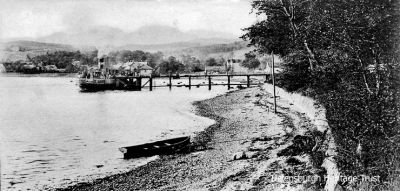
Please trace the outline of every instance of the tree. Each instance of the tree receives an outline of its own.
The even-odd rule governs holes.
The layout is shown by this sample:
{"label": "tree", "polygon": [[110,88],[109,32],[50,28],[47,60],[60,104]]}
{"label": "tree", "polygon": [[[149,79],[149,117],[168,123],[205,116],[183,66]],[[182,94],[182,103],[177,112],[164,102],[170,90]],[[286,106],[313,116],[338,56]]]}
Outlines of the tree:
{"label": "tree", "polygon": [[215,58],[209,58],[205,61],[205,65],[208,66],[219,66],[219,65],[216,60]]}
{"label": "tree", "polygon": [[154,53],[150,53],[146,52],[146,57],[147,57],[146,61],[147,61],[149,66],[153,68],[154,68],[161,64],[163,56],[163,53],[158,51],[159,52]]}
{"label": "tree", "polygon": [[245,59],[241,64],[242,66],[247,68],[250,69],[255,69],[259,67],[261,63],[260,62],[256,57],[256,55],[252,53],[246,53],[245,55]]}
{"label": "tree", "polygon": [[250,40],[250,45],[254,45],[260,53],[265,53],[269,54],[273,53],[283,57],[287,56],[293,49],[301,50],[307,54],[309,65],[309,69],[313,71],[314,65],[318,62],[314,50],[308,39],[309,30],[308,29],[310,23],[309,20],[312,11],[315,6],[314,1],[308,0],[267,0],[265,1],[253,1],[252,6],[255,11],[256,9],[256,14],[265,16],[267,19],[258,22],[245,30],[249,31],[242,37],[246,40]]}
{"label": "tree", "polygon": [[[95,59],[97,55],[95,56],[93,52],[89,52],[88,54],[83,54],[79,51],[73,52],[61,51],[57,51],[52,53],[47,52],[46,54],[33,57],[27,57],[27,59],[36,65],[40,64],[40,63],[44,65],[44,66],[49,65],[56,65],[57,68],[64,69],[68,67],[74,61],[78,61],[82,64],[89,65],[93,65],[97,64],[97,60]],[[73,72],[73,69],[69,71]]]}
{"label": "tree", "polygon": [[204,71],[204,65],[200,63],[200,60],[195,57],[188,55],[182,55],[182,63],[183,63],[185,67],[185,71],[188,72],[195,72]]}
{"label": "tree", "polygon": [[173,56],[170,56],[168,59],[168,60],[161,61],[163,62],[160,64],[160,72],[166,74],[170,74],[184,71],[184,67],[186,67],[174,57]]}
{"label": "tree", "polygon": [[198,62],[194,64],[193,64],[191,68],[191,72],[201,72],[205,70],[205,66],[199,62]]}
{"label": "tree", "polygon": [[[336,0],[265,0],[263,1],[253,1],[252,6],[254,11],[260,16],[265,17],[246,29],[246,33],[243,38],[250,41],[250,45],[255,46],[258,53],[265,54],[277,54],[285,60],[284,70],[279,80],[280,85],[292,91],[300,91],[308,95],[313,96],[326,107],[329,124],[335,136],[339,137],[338,145],[342,150],[354,151],[358,143],[362,142],[364,148],[369,148],[366,157],[381,156],[379,160],[368,161],[363,164],[364,170],[378,169],[381,173],[387,171],[389,167],[383,161],[400,160],[398,153],[399,145],[391,146],[394,142],[394,137],[399,136],[400,96],[400,34],[398,28],[400,21],[399,2],[392,0],[354,0],[350,1]],[[359,169],[349,158],[342,158],[339,162],[342,168]]]}
{"label": "tree", "polygon": [[[394,60],[399,60],[394,51],[398,49],[398,33],[396,29],[399,19],[398,2],[389,0],[375,1],[356,0],[352,1],[332,0],[328,1],[292,0],[267,0],[265,1],[253,1],[252,5],[257,14],[266,18],[245,29],[247,32],[242,38],[250,40],[250,44],[255,46],[258,52],[262,54],[274,52],[286,60],[296,60],[296,64],[292,63],[287,67],[296,67],[292,71],[301,69],[306,71],[299,71],[309,75],[332,76],[337,75],[337,79],[332,79],[333,83],[347,82],[352,83],[361,80],[364,87],[368,92],[378,94],[382,88],[382,81],[385,75],[381,73],[389,68],[389,63],[395,64]],[[303,85],[310,86],[320,85],[320,79],[314,79]],[[374,77],[368,74],[364,68],[374,65]],[[358,80],[354,81],[354,74],[358,76]],[[308,63],[308,67],[303,66]]]}
{"label": "tree", "polygon": [[217,64],[220,66],[224,66],[226,64],[226,60],[221,56],[218,60],[217,58]]}

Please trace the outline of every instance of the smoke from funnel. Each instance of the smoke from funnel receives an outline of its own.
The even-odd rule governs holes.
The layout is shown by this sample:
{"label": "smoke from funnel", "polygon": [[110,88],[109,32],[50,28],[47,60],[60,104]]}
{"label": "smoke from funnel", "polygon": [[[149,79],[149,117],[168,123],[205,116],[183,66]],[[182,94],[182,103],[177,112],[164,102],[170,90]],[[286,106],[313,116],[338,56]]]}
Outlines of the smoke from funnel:
{"label": "smoke from funnel", "polygon": [[104,56],[107,56],[113,49],[113,47],[109,46],[96,46],[97,51],[98,49],[98,53],[97,57],[100,58]]}

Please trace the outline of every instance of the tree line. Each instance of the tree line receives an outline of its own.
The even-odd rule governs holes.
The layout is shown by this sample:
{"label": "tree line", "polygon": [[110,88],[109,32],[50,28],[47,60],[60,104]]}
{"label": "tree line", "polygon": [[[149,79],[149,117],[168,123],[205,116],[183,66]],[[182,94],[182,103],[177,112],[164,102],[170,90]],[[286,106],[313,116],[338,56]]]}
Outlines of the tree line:
{"label": "tree line", "polygon": [[[327,110],[327,118],[340,149],[337,160],[341,172],[356,174],[374,174],[388,177],[392,175],[390,171],[395,169],[400,164],[399,145],[399,130],[400,102],[399,98],[400,78],[400,34],[398,29],[400,25],[399,2],[391,0],[355,0],[351,1],[335,0],[266,0],[252,2],[252,9],[261,19],[249,27],[245,29],[246,34],[242,38],[249,41],[259,54],[276,54],[283,58],[285,62],[283,74],[278,79],[279,85],[290,91],[302,92],[317,99]],[[355,155],[357,146],[363,147],[363,153],[361,159]]]}
{"label": "tree line", "polygon": [[[154,52],[156,53],[145,52],[141,50],[137,50],[133,51],[129,50],[112,51],[107,55],[113,63],[124,63],[130,61],[146,61],[151,68],[159,69],[160,74],[179,73],[183,73],[200,72],[204,71],[206,66],[225,66],[227,60],[222,57],[216,58],[210,57],[204,60],[201,60],[195,57],[188,54],[182,54],[179,58],[172,56],[165,58],[162,52]],[[257,68],[260,64],[260,63],[254,54],[246,54],[246,58],[242,64],[244,66],[251,69]]]}
{"label": "tree line", "polygon": [[[222,57],[216,58],[210,57],[204,60],[201,60],[188,54],[181,55],[179,59],[172,56],[165,58],[162,52],[151,53],[140,50],[120,50],[110,52],[106,55],[100,55],[103,56],[107,56],[112,64],[121,63],[125,63],[130,61],[147,62],[150,67],[157,69],[161,74],[176,73],[183,73],[200,72],[204,71],[206,66],[225,66],[227,60]],[[28,55],[27,57],[28,63],[39,66],[55,65],[58,69],[62,69],[66,72],[76,72],[80,70],[80,67],[73,64],[73,62],[77,62],[81,65],[94,66],[98,64],[98,50],[82,54],[80,51],[71,52],[67,51],[57,51],[31,57]],[[9,72],[24,72],[24,65],[28,64],[24,61],[16,61],[14,62],[5,62],[4,65]],[[254,54],[246,54],[246,58],[241,65],[250,69],[257,68],[260,64],[260,63]]]}
{"label": "tree line", "polygon": [[59,69],[63,69],[67,72],[76,72],[80,69],[72,64],[74,61],[78,61],[82,64],[91,66],[97,64],[97,50],[87,53],[82,53],[79,51],[74,52],[66,51],[56,51],[51,53],[47,52],[46,54],[34,56],[33,57],[28,55],[26,61],[3,62],[3,64],[8,72],[21,72],[25,71],[24,66],[29,63],[34,65],[43,67],[49,65],[55,65]]}

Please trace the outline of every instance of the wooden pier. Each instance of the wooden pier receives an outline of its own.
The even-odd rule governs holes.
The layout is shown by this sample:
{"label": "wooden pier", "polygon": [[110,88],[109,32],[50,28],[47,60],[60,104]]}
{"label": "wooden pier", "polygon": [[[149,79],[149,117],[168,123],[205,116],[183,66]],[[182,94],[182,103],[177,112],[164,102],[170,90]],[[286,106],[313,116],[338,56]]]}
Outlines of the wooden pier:
{"label": "wooden pier", "polygon": [[[228,74],[206,75],[183,75],[177,76],[169,75],[153,76],[131,77],[137,79],[139,82],[146,81],[142,86],[141,84],[140,90],[143,88],[148,87],[151,92],[156,87],[167,87],[170,89],[175,86],[176,87],[188,87],[190,90],[194,86],[198,87],[203,86],[208,86],[208,89],[211,90],[213,86],[219,85],[228,86],[228,89],[230,89],[234,86],[245,86],[249,87],[252,85],[259,85],[257,84],[251,83],[251,77],[264,77],[265,81],[266,81],[270,78],[270,74]],[[246,77],[246,84],[236,82],[235,84],[231,82],[233,77]],[[154,85],[154,79],[168,79],[168,84],[164,85]],[[200,78],[205,79],[208,83],[200,84],[193,84],[191,80],[195,78]],[[182,80],[187,80],[188,84],[184,84],[172,85],[172,81],[177,79]],[[226,77],[226,83],[213,83],[211,80],[217,76],[219,81],[225,79],[220,77]],[[148,79],[147,81],[144,79]]]}

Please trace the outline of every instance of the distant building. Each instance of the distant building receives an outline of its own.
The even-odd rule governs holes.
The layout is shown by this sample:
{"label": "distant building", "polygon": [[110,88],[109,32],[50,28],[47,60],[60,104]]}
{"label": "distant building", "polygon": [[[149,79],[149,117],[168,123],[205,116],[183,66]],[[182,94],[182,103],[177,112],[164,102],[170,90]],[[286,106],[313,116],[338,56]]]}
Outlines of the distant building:
{"label": "distant building", "polygon": [[122,63],[118,63],[113,65],[112,65],[108,68],[106,68],[112,72],[110,73],[122,73],[123,69]]}
{"label": "distant building", "polygon": [[22,70],[20,70],[24,73],[40,73],[42,70],[42,68],[36,65],[31,62],[27,62],[22,66]]}
{"label": "distant building", "polygon": [[81,66],[81,62],[79,61],[73,61],[71,64],[75,67],[79,68]]}
{"label": "distant building", "polygon": [[131,66],[131,71],[132,71],[136,74],[140,76],[150,76],[152,74],[153,70],[153,68],[149,66],[147,62],[133,62],[133,64]]}
{"label": "distant building", "polygon": [[23,64],[23,69],[28,69],[29,70],[34,69],[37,67],[33,64],[25,64],[24,66]]}
{"label": "distant building", "polygon": [[221,74],[226,73],[226,66],[205,66],[205,74]]}
{"label": "distant building", "polygon": [[147,62],[138,62],[131,61],[124,63],[120,63],[113,65],[110,66],[109,69],[110,70],[112,74],[118,73],[119,74],[130,74],[136,76],[150,76],[152,73],[154,69],[152,67],[148,66]]}
{"label": "distant building", "polygon": [[[281,73],[283,70],[283,65],[282,67],[283,61],[279,60],[276,60],[274,63],[274,73]],[[267,67],[263,70],[267,73],[271,73],[272,71],[272,63],[269,63],[265,66]]]}
{"label": "distant building", "polygon": [[0,67],[0,73],[2,73],[6,72],[6,68],[5,67],[1,62]]}
{"label": "distant building", "polygon": [[242,61],[243,60],[237,59],[228,59],[226,64],[227,66],[227,70],[228,68],[229,73],[233,74],[248,73],[248,68],[244,67],[241,65]]}
{"label": "distant building", "polygon": [[44,65],[44,70],[47,72],[58,72],[58,68],[54,65],[46,65],[45,67]]}
{"label": "distant building", "polygon": [[147,65],[142,65],[139,69],[140,76],[151,76],[152,72],[153,72],[153,68],[149,66],[146,64]]}

